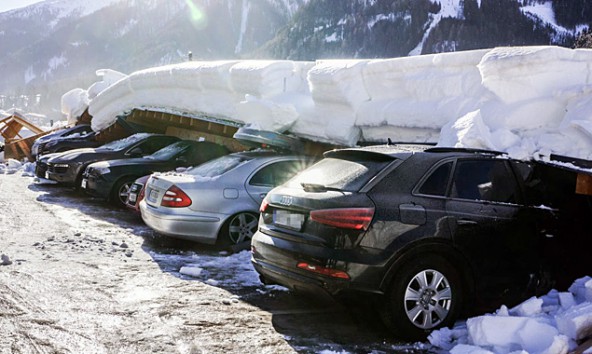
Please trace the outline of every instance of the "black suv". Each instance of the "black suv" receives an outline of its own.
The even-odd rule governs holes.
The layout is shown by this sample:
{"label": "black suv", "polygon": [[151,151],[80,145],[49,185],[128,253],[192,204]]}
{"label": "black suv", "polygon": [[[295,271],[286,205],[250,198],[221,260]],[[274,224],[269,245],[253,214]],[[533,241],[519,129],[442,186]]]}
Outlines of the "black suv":
{"label": "black suv", "polygon": [[350,290],[378,295],[380,316],[398,337],[413,340],[424,339],[429,330],[453,324],[456,319],[477,310],[492,309],[502,303],[511,304],[547,291],[553,286],[566,288],[576,276],[582,276],[592,268],[592,257],[586,254],[592,244],[589,222],[592,218],[592,198],[581,182],[592,178],[576,170],[536,161],[518,161],[496,152],[464,149],[424,148],[385,145],[381,146],[330,151],[325,153],[325,158],[283,185],[271,191],[262,203],[259,229],[252,239],[252,261],[263,282],[281,284],[295,290],[336,295]]}
{"label": "black suv", "polygon": [[[94,135],[94,133],[89,124],[82,124],[81,125],[77,125],[52,132],[36,139],[31,148],[31,153],[34,159],[41,155],[49,153],[65,151],[70,149],[82,147],[86,147],[88,146],[71,145],[70,142],[78,141],[83,137]],[[99,146],[98,142],[95,146]],[[61,143],[64,141],[68,143]]]}

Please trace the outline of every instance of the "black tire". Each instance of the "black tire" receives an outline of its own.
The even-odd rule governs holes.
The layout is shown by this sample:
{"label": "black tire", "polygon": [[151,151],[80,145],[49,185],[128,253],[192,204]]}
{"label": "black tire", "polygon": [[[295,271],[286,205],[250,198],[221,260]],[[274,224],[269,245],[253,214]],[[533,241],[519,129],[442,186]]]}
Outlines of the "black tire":
{"label": "black tire", "polygon": [[466,297],[466,292],[463,286],[463,277],[461,271],[445,258],[438,255],[419,254],[399,267],[385,295],[384,307],[381,312],[381,317],[385,323],[398,338],[406,340],[419,341],[425,340],[428,334],[434,329],[451,326],[462,313],[463,303]]}
{"label": "black tire", "polygon": [[220,246],[236,245],[250,240],[257,230],[259,217],[258,215],[250,212],[244,212],[233,215],[229,218],[221,229],[218,235],[217,242]]}
{"label": "black tire", "polygon": [[114,185],[111,191],[109,198],[109,202],[118,207],[124,207],[127,201],[127,197],[129,194],[129,189],[133,184],[136,178],[132,177],[125,177],[118,180]]}

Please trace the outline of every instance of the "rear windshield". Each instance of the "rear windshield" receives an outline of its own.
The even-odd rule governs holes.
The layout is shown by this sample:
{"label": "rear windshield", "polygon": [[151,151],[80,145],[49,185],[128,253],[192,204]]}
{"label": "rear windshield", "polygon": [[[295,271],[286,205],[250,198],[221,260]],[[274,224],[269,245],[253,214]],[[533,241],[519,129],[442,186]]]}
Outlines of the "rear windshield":
{"label": "rear windshield", "polygon": [[185,141],[180,141],[167,146],[166,146],[150,155],[144,157],[148,159],[159,160],[168,160],[172,159],[172,158],[185,150],[189,147],[189,143]]}
{"label": "rear windshield", "polygon": [[126,138],[114,141],[101,146],[99,149],[118,151],[122,150],[150,136],[150,134],[146,133],[138,133],[133,135]]}
{"label": "rear windshield", "polygon": [[288,182],[288,186],[292,188],[302,188],[303,185],[321,185],[328,188],[344,191],[349,191],[354,192],[360,190],[364,185],[391,161],[348,160],[328,157],[322,160],[299,174]]}
{"label": "rear windshield", "polygon": [[215,159],[187,170],[183,173],[194,176],[207,177],[216,177],[221,175],[237,167],[243,163],[249,160],[243,156],[233,155],[227,155],[222,157]]}

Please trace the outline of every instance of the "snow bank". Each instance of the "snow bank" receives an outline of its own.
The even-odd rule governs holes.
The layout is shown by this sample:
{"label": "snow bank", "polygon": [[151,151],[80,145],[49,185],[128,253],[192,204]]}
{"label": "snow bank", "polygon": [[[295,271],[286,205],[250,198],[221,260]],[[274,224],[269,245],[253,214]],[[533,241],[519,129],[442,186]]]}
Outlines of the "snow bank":
{"label": "snow bank", "polygon": [[432,332],[428,339],[432,345],[449,351],[453,354],[466,353],[493,353],[500,354],[505,353],[556,354],[567,353],[575,349],[577,342],[592,335],[592,281],[589,276],[575,281],[568,292],[560,293],[555,290],[540,298],[534,297],[511,309],[502,306],[495,314],[480,316],[469,319],[465,322],[459,323],[453,329],[445,328]]}
{"label": "snow bank", "polygon": [[380,60],[320,60],[316,62],[272,61],[232,61],[190,62],[138,71],[120,80],[91,99],[89,109],[93,117],[93,129],[100,130],[111,125],[117,115],[134,108],[149,108],[182,112],[195,117],[206,115],[252,125],[261,129],[287,133],[312,140],[352,146],[361,141],[375,141],[437,142],[443,146],[470,147],[508,151],[512,156],[520,158],[554,153],[592,159],[592,50],[541,46],[537,47],[511,47]]}

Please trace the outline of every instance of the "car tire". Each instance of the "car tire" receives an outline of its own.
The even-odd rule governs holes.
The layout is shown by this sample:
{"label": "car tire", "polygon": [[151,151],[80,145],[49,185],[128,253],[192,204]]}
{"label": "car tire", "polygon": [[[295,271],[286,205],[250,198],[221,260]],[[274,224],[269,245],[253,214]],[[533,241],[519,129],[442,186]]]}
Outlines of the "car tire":
{"label": "car tire", "polygon": [[247,241],[250,241],[257,229],[259,217],[257,214],[249,212],[243,212],[234,215],[229,218],[221,229],[218,236],[218,244],[223,246],[240,244]]}
{"label": "car tire", "polygon": [[406,340],[424,340],[431,331],[437,328],[451,326],[461,314],[464,300],[466,295],[463,286],[463,275],[455,266],[442,256],[421,254],[408,261],[399,267],[385,295],[384,308],[380,312],[384,322],[398,338]]}
{"label": "car tire", "polygon": [[117,181],[112,188],[109,200],[114,206],[120,207],[124,207],[126,204],[129,191],[134,182],[136,178],[134,177],[129,177],[127,178],[122,178]]}

